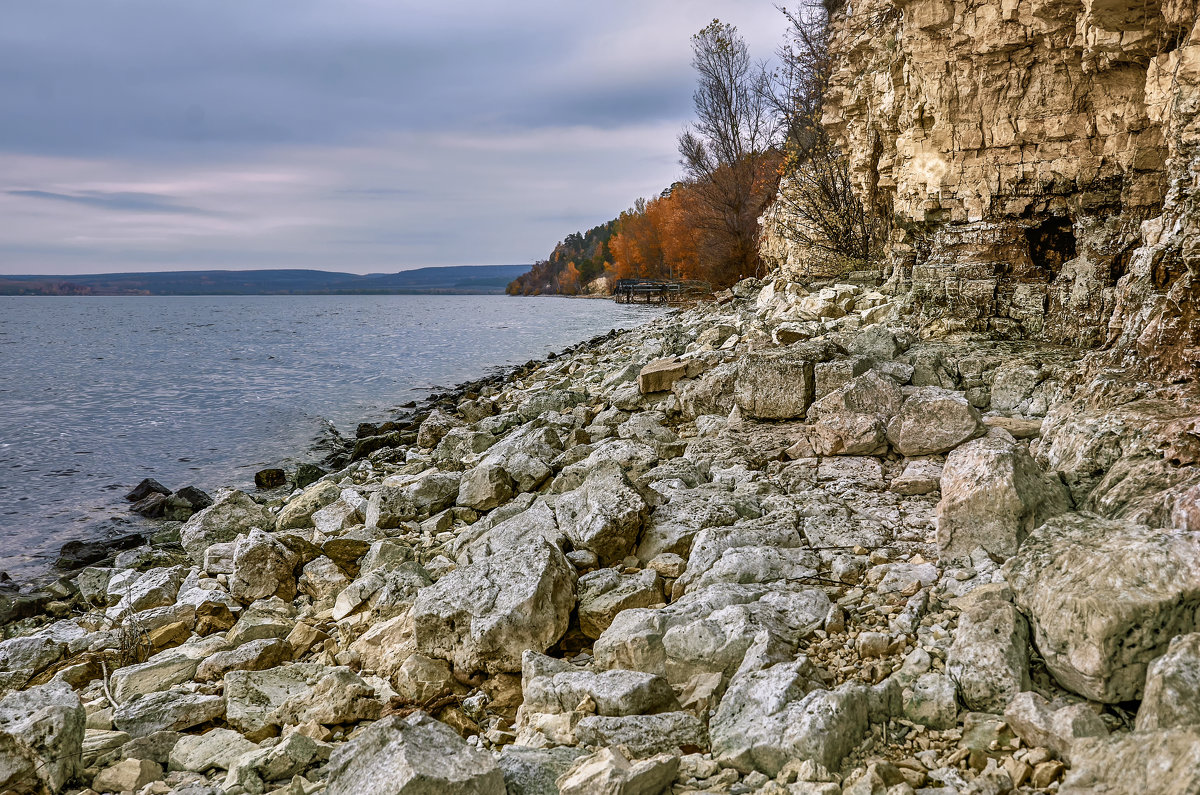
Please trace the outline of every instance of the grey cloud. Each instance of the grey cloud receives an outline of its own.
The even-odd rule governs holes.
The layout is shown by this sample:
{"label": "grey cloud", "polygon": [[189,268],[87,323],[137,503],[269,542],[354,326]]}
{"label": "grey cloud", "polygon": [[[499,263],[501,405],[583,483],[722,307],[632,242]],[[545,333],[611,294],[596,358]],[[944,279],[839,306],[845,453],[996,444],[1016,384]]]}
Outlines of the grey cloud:
{"label": "grey cloud", "polygon": [[75,194],[58,193],[40,190],[7,190],[7,195],[73,203],[96,208],[119,211],[192,214],[210,216],[217,213],[181,204],[173,197],[141,192],[119,192],[85,191]]}

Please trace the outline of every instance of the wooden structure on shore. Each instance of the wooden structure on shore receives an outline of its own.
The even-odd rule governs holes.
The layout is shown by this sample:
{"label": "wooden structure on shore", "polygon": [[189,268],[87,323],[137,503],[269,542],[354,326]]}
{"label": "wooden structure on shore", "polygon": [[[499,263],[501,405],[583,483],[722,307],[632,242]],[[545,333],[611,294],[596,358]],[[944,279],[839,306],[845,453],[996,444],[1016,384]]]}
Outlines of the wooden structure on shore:
{"label": "wooden structure on shore", "polygon": [[612,293],[617,303],[669,303],[694,298],[706,293],[711,293],[711,287],[707,282],[645,279],[621,279],[614,284]]}

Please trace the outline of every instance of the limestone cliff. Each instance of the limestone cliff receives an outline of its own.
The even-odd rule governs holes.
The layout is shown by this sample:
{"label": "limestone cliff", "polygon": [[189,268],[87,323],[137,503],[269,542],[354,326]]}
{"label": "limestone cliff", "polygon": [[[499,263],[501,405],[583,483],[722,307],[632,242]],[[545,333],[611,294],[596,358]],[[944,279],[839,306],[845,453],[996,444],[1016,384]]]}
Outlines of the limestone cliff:
{"label": "limestone cliff", "polygon": [[[1078,345],[1106,347],[1157,364],[1160,370],[1181,374],[1196,366],[1200,327],[1196,314],[1196,172],[1200,167],[1196,117],[1200,78],[1200,37],[1194,1],[1121,2],[1117,0],[1001,0],[858,0],[835,11],[833,45],[838,65],[827,100],[824,122],[849,154],[855,187],[891,224],[881,276],[898,292],[908,292],[924,326],[931,331],[986,330]],[[763,248],[787,255],[787,245],[768,230]]]}

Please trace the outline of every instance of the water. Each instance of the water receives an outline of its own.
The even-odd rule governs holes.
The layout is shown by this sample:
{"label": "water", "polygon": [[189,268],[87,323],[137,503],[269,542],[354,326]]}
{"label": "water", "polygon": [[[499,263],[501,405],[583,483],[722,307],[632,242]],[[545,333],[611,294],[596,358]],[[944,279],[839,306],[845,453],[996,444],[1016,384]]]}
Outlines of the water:
{"label": "water", "polygon": [[445,387],[486,375],[491,369],[535,359],[614,328],[629,328],[655,317],[661,310],[602,301],[474,296],[243,296],[225,297],[49,298],[0,297],[0,569],[28,577],[45,570],[64,541],[133,530],[122,495],[144,477],[154,477],[172,489],[192,484],[207,490],[224,485],[250,486],[255,470],[301,459],[328,422],[351,438],[357,422],[387,420],[399,405]]}

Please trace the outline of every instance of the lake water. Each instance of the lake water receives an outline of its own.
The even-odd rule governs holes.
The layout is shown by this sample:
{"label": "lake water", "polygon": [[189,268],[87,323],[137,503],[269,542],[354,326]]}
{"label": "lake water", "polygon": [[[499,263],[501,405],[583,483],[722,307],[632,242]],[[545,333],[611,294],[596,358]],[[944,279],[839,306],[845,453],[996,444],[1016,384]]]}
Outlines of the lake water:
{"label": "lake water", "polygon": [[522,363],[615,328],[630,328],[658,316],[662,310],[595,300],[527,299],[498,296],[241,296],[231,297],[42,298],[0,297],[0,570],[25,577],[44,571],[64,542],[137,528],[118,524],[131,516],[121,495],[144,477],[154,477],[172,489],[192,484],[208,490],[225,485],[251,486],[255,470],[302,459],[328,422],[352,439],[357,422],[389,419],[400,404],[489,373],[493,368]]}

